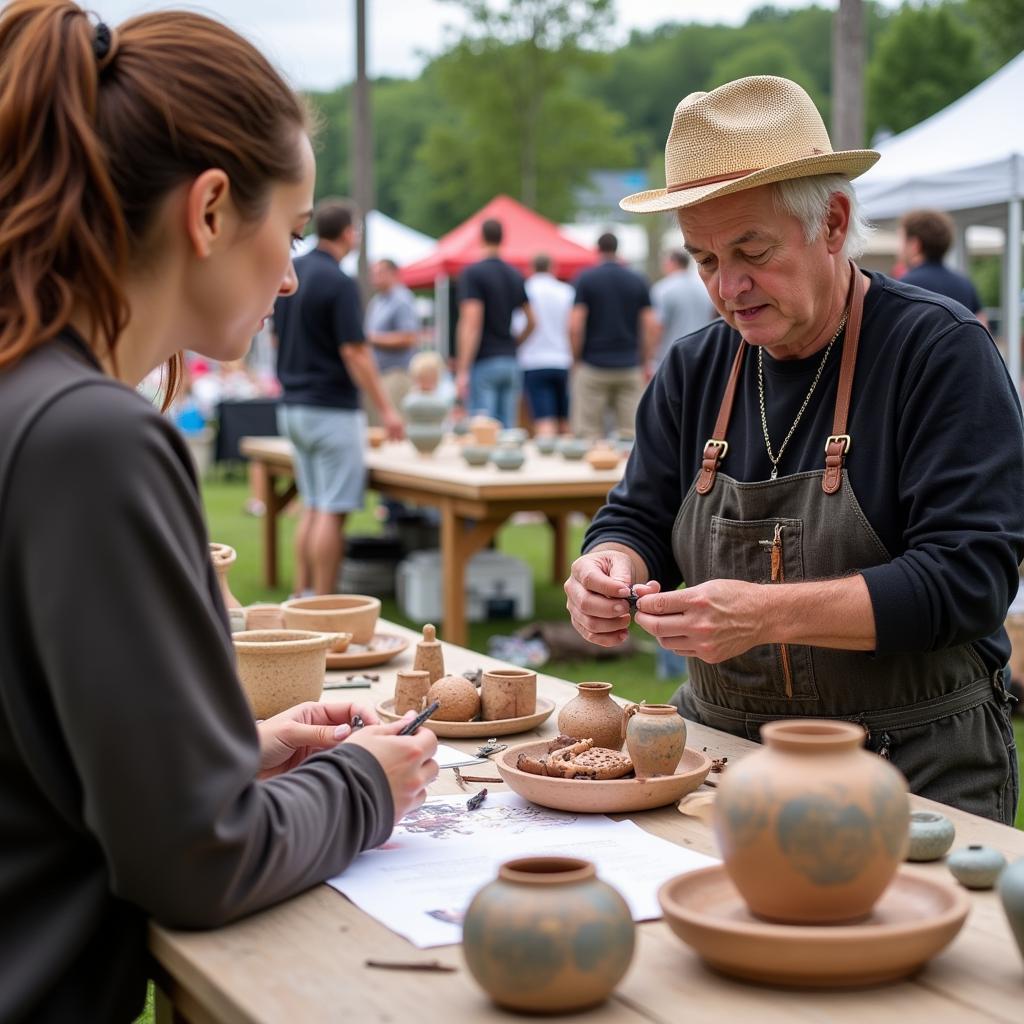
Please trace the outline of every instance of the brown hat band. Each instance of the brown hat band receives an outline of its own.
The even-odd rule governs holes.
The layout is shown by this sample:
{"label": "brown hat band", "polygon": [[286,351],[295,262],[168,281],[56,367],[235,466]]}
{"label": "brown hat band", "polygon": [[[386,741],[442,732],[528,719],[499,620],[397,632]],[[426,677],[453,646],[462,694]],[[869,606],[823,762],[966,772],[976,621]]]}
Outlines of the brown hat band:
{"label": "brown hat band", "polygon": [[727,174],[702,178],[688,181],[684,183],[672,185],[668,186],[666,190],[667,194],[707,185],[738,179],[760,171],[763,168],[753,168]]}

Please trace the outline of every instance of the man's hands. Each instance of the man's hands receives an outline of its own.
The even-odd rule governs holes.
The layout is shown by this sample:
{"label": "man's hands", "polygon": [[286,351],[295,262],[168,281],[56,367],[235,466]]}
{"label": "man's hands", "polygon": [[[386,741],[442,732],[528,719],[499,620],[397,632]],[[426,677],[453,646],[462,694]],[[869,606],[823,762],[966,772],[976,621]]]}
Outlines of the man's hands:
{"label": "man's hands", "polygon": [[388,408],[381,413],[381,422],[387,433],[388,439],[394,441],[398,441],[403,439],[405,435],[405,429],[402,417],[392,408]]}
{"label": "man's hands", "polygon": [[572,564],[570,577],[564,585],[570,617],[576,630],[588,641],[606,647],[618,646],[627,638],[630,619],[628,599],[634,575],[634,562],[626,552],[612,549],[602,549],[583,555]]}

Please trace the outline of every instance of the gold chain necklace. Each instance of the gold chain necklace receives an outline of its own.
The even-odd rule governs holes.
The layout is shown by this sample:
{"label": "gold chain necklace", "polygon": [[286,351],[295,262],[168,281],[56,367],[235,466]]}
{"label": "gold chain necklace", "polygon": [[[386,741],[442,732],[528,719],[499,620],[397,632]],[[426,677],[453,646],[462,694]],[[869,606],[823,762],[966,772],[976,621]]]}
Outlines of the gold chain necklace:
{"label": "gold chain necklace", "polygon": [[758,379],[761,423],[768,457],[773,467],[770,476],[773,481],[778,478],[778,466],[784,451],[795,431],[820,379],[832,348],[846,326],[847,316],[845,312],[836,331],[832,337],[825,351],[809,390],[791,426],[779,448],[777,455],[773,455],[767,423],[763,366],[763,346],[758,346]]}

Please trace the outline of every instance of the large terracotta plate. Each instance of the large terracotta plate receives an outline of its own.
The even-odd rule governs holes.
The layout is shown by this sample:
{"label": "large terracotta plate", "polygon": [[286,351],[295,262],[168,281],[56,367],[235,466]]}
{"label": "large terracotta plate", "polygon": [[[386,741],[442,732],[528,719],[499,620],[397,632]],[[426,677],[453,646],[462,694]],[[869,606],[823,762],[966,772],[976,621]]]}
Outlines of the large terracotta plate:
{"label": "large terracotta plate", "polygon": [[661,807],[675,802],[702,784],[711,767],[711,759],[699,751],[687,747],[674,775],[641,780],[634,778],[602,781],[549,778],[526,773],[515,767],[519,754],[544,754],[549,744],[545,741],[517,744],[494,759],[499,774],[513,791],[534,803],[550,808],[576,812],[599,813],[625,813]]}
{"label": "large terracotta plate", "polygon": [[[449,738],[487,738],[510,735],[529,731],[535,728],[546,720],[554,710],[554,701],[538,696],[535,712],[531,715],[508,719],[482,721],[460,722],[427,720],[426,724],[438,737]],[[383,721],[395,721],[402,717],[394,713],[394,699],[388,699],[377,705],[376,710]]]}
{"label": "large terracotta plate", "polygon": [[371,667],[387,663],[408,647],[410,641],[406,638],[398,635],[385,633],[375,633],[369,645],[350,644],[345,651],[338,653],[328,653],[326,657],[326,670],[344,670]]}
{"label": "large terracotta plate", "polygon": [[920,870],[902,866],[866,921],[850,925],[789,925],[766,922],[752,916],[721,864],[674,877],[661,886],[658,896],[665,918],[675,934],[692,947],[713,968],[734,976],[769,985],[808,987],[859,987],[890,982],[912,974],[943,949],[961,929],[971,906],[964,890]]}

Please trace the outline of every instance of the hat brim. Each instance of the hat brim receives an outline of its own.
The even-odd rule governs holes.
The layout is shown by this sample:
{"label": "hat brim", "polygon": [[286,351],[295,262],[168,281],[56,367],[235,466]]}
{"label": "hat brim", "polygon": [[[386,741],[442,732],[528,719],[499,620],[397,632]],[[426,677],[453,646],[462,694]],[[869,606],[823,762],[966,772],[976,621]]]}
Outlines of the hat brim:
{"label": "hat brim", "polygon": [[647,190],[624,197],[619,204],[622,210],[633,213],[655,213],[688,207],[716,198],[752,188],[781,181],[824,174],[841,174],[851,180],[867,171],[881,157],[878,152],[870,150],[852,150],[817,155],[759,170],[741,178],[671,192],[666,189]]}

